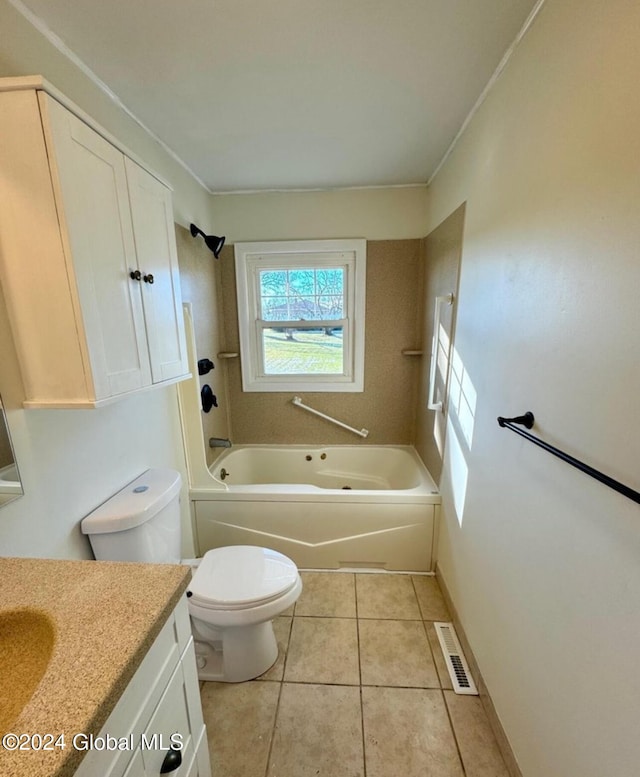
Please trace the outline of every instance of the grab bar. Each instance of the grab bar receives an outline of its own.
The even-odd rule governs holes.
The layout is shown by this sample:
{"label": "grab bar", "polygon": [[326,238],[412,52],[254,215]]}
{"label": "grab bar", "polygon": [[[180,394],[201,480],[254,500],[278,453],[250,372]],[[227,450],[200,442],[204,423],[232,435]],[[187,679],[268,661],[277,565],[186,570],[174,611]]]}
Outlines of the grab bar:
{"label": "grab bar", "polygon": [[533,414],[529,410],[524,415],[512,418],[497,417],[497,421],[500,427],[509,429],[571,465],[635,502],[640,504],[640,493],[614,479],[527,432],[513,425],[518,424],[523,425],[528,429],[532,429],[535,419]]}
{"label": "grab bar", "polygon": [[442,411],[443,405],[443,401],[435,401],[436,378],[440,321],[441,311],[443,302],[449,305],[453,304],[454,294],[450,293],[451,294],[435,297],[435,303],[431,362],[430,366],[429,387],[427,402],[427,408],[430,410]]}
{"label": "grab bar", "polygon": [[294,396],[291,403],[309,412],[333,423],[351,432],[364,438],[368,437],[369,431],[365,428],[358,430],[334,418],[319,411],[304,404],[299,396]]}

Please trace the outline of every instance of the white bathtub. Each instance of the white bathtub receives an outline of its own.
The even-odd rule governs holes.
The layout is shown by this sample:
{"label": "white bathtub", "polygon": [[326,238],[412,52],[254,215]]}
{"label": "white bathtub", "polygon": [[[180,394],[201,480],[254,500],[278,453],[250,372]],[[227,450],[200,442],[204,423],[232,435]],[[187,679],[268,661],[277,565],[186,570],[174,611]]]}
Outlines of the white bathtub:
{"label": "white bathtub", "polygon": [[431,571],[440,500],[436,486],[413,448],[409,446],[333,446],[325,447],[242,445],[224,451],[211,468],[211,488],[199,486],[189,491],[194,504],[196,537],[201,554],[212,548],[232,544],[257,544],[271,547],[288,555],[302,568],[378,568],[392,570]]}

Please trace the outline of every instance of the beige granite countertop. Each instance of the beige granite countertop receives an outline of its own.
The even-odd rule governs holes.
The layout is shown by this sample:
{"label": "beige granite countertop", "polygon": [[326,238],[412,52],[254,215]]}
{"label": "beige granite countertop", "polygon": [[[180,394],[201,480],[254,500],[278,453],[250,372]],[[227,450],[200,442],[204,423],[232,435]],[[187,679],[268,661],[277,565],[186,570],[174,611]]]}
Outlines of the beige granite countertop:
{"label": "beige granite countertop", "polygon": [[[65,734],[66,746],[50,752],[24,752],[8,751],[0,745],[0,776],[5,777],[66,777],[73,774],[85,753],[74,749],[70,744],[75,733],[98,734],[146,653],[187,587],[191,574],[188,566],[17,558],[0,558],[0,614],[25,608],[46,612],[53,623],[55,639],[46,672],[29,701],[10,728],[16,734]],[[3,696],[11,690],[2,687],[0,692]],[[0,656],[0,678],[4,657]]]}

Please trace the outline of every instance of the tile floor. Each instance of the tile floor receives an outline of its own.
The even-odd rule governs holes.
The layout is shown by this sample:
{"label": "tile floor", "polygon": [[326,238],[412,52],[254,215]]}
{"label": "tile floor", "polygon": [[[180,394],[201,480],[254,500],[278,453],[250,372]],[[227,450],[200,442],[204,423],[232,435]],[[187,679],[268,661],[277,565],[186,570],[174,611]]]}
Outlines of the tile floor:
{"label": "tile floor", "polygon": [[273,622],[281,653],[275,665],[259,679],[241,684],[203,683],[201,693],[214,777],[463,777],[509,777],[478,697],[456,695],[452,690],[432,621],[451,620],[435,577],[387,574],[302,572],[304,589],[296,605]]}

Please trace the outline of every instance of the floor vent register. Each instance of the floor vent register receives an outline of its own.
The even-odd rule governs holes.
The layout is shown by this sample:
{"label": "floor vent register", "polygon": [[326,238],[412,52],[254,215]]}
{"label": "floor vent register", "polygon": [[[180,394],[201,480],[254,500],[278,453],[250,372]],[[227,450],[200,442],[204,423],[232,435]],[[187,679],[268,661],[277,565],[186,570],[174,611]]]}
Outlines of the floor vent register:
{"label": "floor vent register", "polygon": [[471,675],[459,641],[452,623],[436,622],[434,626],[438,637],[455,693],[466,695],[479,695]]}

